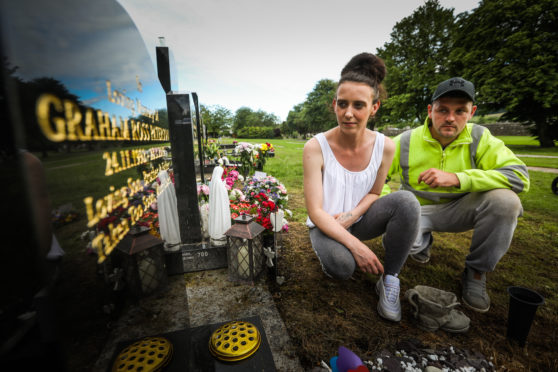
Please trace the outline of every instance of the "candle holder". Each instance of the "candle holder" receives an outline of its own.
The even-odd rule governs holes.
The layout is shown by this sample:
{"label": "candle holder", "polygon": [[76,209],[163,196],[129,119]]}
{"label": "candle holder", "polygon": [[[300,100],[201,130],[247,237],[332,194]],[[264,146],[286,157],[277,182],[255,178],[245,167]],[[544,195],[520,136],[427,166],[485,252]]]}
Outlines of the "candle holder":
{"label": "candle holder", "polygon": [[265,257],[263,253],[263,245],[261,233],[266,229],[253,221],[253,217],[248,215],[241,215],[235,219],[231,228],[225,232],[228,243],[227,256],[229,281],[238,282],[249,284],[253,284],[262,271],[264,265]]}
{"label": "candle holder", "polygon": [[279,258],[279,250],[282,249],[283,240],[282,231],[283,227],[284,211],[280,209],[278,211],[270,214],[270,220],[272,225],[273,235],[273,257],[272,261],[273,271],[273,277],[277,282],[278,284],[282,284],[284,281],[284,277],[279,274],[278,262]]}
{"label": "candle holder", "polygon": [[138,297],[149,295],[158,292],[162,292],[166,290],[168,281],[165,266],[163,248],[163,241],[148,233],[149,228],[133,227],[116,248],[115,262],[119,262],[124,272],[124,279],[131,293]]}

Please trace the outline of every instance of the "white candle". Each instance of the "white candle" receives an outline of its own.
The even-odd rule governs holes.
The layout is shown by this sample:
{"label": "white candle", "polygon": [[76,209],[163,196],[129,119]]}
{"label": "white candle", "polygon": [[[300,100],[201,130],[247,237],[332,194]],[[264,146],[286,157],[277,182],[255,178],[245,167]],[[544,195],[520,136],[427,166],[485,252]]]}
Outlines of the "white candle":
{"label": "white candle", "polygon": [[250,278],[249,263],[249,253],[247,245],[242,245],[239,250],[237,255],[238,269],[238,273],[240,277],[246,279]]}

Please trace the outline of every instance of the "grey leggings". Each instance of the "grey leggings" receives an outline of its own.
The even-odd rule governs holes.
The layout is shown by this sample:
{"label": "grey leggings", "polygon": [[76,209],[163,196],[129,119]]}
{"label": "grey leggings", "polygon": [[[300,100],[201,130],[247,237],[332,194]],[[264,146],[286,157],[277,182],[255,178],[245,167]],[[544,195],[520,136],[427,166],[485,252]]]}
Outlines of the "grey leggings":
{"label": "grey leggings", "polygon": [[[385,234],[383,241],[385,252],[384,272],[391,275],[398,274],[406,260],[419,229],[420,213],[420,205],[415,196],[407,191],[398,191],[382,197],[375,201],[359,221],[350,227],[349,231],[360,240],[367,240]],[[313,248],[319,259],[323,270],[327,275],[337,279],[347,279],[351,277],[356,267],[355,259],[349,250],[343,245],[326,235],[318,228],[310,228],[310,237]]]}

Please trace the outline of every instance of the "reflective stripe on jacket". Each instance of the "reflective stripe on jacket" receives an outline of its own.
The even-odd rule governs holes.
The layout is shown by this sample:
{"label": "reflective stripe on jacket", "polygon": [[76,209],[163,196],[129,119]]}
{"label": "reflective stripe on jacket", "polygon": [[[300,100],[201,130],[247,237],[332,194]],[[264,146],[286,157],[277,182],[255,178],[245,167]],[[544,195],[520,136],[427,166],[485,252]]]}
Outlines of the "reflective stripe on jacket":
{"label": "reflective stripe on jacket", "polygon": [[[458,137],[444,149],[438,141],[432,137],[427,120],[423,126],[405,132],[395,138],[396,152],[389,173],[389,179],[395,174],[399,174],[401,178],[401,189],[413,192],[421,204],[440,204],[462,196],[470,192],[480,192],[500,188],[506,188],[518,193],[527,192],[530,185],[527,167],[503,142],[492,135],[488,129],[479,125],[468,123]],[[431,168],[436,168],[446,172],[455,173],[460,180],[460,187],[445,187],[431,188],[423,182],[418,183],[419,174]]]}

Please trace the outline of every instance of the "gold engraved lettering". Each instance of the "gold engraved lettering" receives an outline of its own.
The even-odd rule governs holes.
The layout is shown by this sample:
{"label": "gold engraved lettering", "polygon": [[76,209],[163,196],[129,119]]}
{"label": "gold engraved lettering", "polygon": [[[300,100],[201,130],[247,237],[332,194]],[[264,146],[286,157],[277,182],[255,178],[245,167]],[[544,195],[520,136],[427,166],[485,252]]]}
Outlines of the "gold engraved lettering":
{"label": "gold engraved lettering", "polygon": [[52,123],[54,126],[51,125],[51,107],[53,107],[55,112],[62,114],[63,110],[63,106],[61,100],[57,97],[51,94],[42,94],[37,101],[36,112],[38,123],[44,135],[50,140],[54,142],[60,142],[66,140],[65,125],[65,120],[61,117],[52,117]]}
{"label": "gold engraved lettering", "polygon": [[[46,138],[53,142],[74,141],[126,140],[143,141],[169,141],[168,129],[153,126],[138,120],[130,120],[114,116],[110,117],[108,113],[87,107],[83,108],[73,101],[68,99],[62,100],[53,94],[47,93],[41,95],[37,100],[35,113],[39,127]],[[107,80],[107,91],[111,102],[118,103],[123,99],[121,93],[111,90],[110,82]],[[137,101],[146,116],[152,120],[155,116]]]}
{"label": "gold engraved lettering", "polygon": [[110,102],[115,103],[116,103],[114,98],[113,97],[111,91],[111,82],[108,80],[106,80],[107,92],[107,97]]}
{"label": "gold engraved lettering", "polygon": [[94,120],[93,110],[89,108],[86,110],[85,117],[85,129],[84,131],[86,136],[93,139],[94,140],[100,140],[104,139],[104,137],[102,138],[99,134],[96,124]]}
{"label": "gold engraved lettering", "polygon": [[136,75],[136,85],[137,89],[139,92],[143,92],[142,85],[142,84],[139,79],[139,77],[140,76]]}
{"label": "gold engraved lettering", "polygon": [[93,208],[93,198],[91,197],[88,197],[84,198],[84,203],[86,208],[86,212],[88,220],[88,227],[91,227],[98,223],[99,219],[96,215]]}
{"label": "gold engraved lettering", "polygon": [[117,153],[115,152],[113,152],[112,155],[112,166],[115,174],[119,172],[123,170],[122,169],[119,164],[117,157]]}
{"label": "gold engraved lettering", "polygon": [[97,235],[96,235],[94,239],[92,241],[92,247],[97,250],[98,258],[98,263],[102,263],[106,258],[106,256],[103,247],[103,242],[105,237],[105,233],[101,233]]}
{"label": "gold engraved lettering", "polygon": [[66,99],[64,101],[65,115],[68,134],[67,139],[71,141],[84,140],[90,139],[85,136],[83,132],[80,124],[83,116],[76,103],[70,100]]}
{"label": "gold engraved lettering", "polygon": [[132,140],[137,141],[141,140],[140,139],[139,134],[140,122],[137,121],[132,119],[130,122],[131,126],[132,138]]}
{"label": "gold engraved lettering", "polygon": [[106,161],[105,176],[110,176],[114,174],[114,172],[112,168],[112,158],[108,152],[104,152],[102,156]]}
{"label": "gold engraved lettering", "polygon": [[100,139],[105,139],[112,140],[111,133],[110,127],[111,127],[110,119],[108,113],[104,113],[103,111],[99,110],[97,110],[98,129],[99,131]]}
{"label": "gold engraved lettering", "polygon": [[122,117],[119,117],[121,132],[122,134],[121,139],[125,140],[129,140],[130,138],[130,136],[128,124],[128,119],[122,119]]}
{"label": "gold engraved lettering", "polygon": [[[134,181],[130,177],[127,181],[128,187],[123,187],[116,191],[114,186],[110,186],[111,193],[100,199],[95,204],[95,208],[93,208],[93,197],[88,197],[84,198],[88,220],[88,227],[93,227],[103,218],[107,217],[110,212],[120,206],[126,208],[130,217],[121,219],[116,225],[112,223],[108,225],[108,234],[102,231],[93,239],[92,244],[98,253],[98,262],[102,263],[129,231],[131,226],[135,225],[141,218],[148,209],[157,199],[157,195],[163,188],[168,187],[171,183],[170,181],[163,185],[157,188],[157,192],[142,197],[142,203],[138,205],[129,205],[129,197],[134,195],[143,189],[142,182],[138,179]],[[158,170],[167,169],[171,166],[169,162],[163,164],[154,171],[155,177]]]}
{"label": "gold engraved lettering", "polygon": [[112,139],[115,140],[122,140],[121,132],[120,127],[117,126],[116,121],[116,116],[112,116],[111,123],[111,132],[110,134]]}

